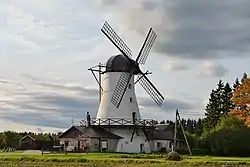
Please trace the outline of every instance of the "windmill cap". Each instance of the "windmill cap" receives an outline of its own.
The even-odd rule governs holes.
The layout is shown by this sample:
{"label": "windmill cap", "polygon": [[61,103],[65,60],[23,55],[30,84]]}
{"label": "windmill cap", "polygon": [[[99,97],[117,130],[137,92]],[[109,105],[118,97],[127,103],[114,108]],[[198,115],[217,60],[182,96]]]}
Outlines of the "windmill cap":
{"label": "windmill cap", "polygon": [[108,60],[106,64],[106,72],[129,72],[128,68],[124,68],[124,67],[128,67],[130,63],[129,61],[124,55],[120,54],[119,55],[111,56]]}

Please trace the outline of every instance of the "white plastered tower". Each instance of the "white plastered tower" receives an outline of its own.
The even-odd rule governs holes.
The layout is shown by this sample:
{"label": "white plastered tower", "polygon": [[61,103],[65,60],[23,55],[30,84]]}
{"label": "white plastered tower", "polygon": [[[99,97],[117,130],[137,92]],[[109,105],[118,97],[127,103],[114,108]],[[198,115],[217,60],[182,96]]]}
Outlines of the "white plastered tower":
{"label": "white plastered tower", "polygon": [[106,71],[103,75],[102,80],[102,88],[101,99],[97,115],[97,118],[115,118],[132,119],[132,114],[134,111],[136,119],[141,119],[140,112],[139,114],[139,109],[135,93],[134,79],[134,75],[132,75],[132,76],[129,83],[119,107],[117,108],[111,103],[111,99],[114,92],[115,88],[122,73],[123,72],[127,72],[122,70],[124,66],[125,66],[127,62],[126,58],[122,55],[115,55],[117,56],[112,56],[108,61],[106,65]]}
{"label": "white plastered tower", "polygon": [[[96,118],[98,120],[106,120],[110,119],[112,121],[118,121],[111,124],[114,125],[118,125],[111,132],[124,138],[119,140],[116,151],[121,152],[138,153],[142,151],[141,145],[143,144],[143,150],[146,152],[151,152],[150,147],[148,142],[146,142],[146,137],[143,131],[139,129],[136,134],[133,135],[133,138],[131,142],[133,127],[133,122],[132,124],[133,116],[133,112],[136,120],[141,120],[141,118],[137,101],[135,91],[134,78],[133,74],[131,78],[122,100],[118,108],[111,103],[111,99],[118,81],[122,73],[125,72],[123,67],[128,63],[126,58],[122,55],[117,55],[111,57],[107,62],[106,66],[106,70],[102,77],[102,88],[101,99],[98,110]],[[126,123],[126,125],[131,125],[131,128],[124,128],[124,126],[120,125],[122,119],[125,121],[129,121],[132,123]],[[107,121],[103,121],[100,125],[107,125],[108,123]]]}

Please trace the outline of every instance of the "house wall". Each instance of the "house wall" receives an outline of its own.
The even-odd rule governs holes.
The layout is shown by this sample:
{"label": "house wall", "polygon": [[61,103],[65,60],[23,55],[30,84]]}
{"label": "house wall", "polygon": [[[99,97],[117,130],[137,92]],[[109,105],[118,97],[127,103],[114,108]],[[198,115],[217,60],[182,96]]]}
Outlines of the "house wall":
{"label": "house wall", "polygon": [[[161,150],[163,148],[167,150],[165,151],[171,151],[172,141],[170,140],[154,140],[149,143],[151,143],[150,145],[153,152],[157,152]],[[156,143],[160,143],[160,147],[158,144]]]}
{"label": "house wall", "polygon": [[68,142],[68,145],[66,145],[66,150],[69,151],[73,151],[74,149],[74,147],[78,147],[78,143],[76,139],[68,138],[61,138],[60,140],[64,142]]}
{"label": "house wall", "polygon": [[[144,146],[144,150],[146,153],[150,153],[151,151],[149,144],[149,142],[144,142],[146,141],[146,137],[142,130],[138,130],[139,137],[135,132],[132,142],[130,142],[132,134],[128,129],[115,129],[115,131],[111,133],[124,137],[122,138],[124,139],[119,139],[116,150],[116,152],[134,153],[139,153],[141,152],[140,145],[141,144],[145,145]],[[132,129],[131,130],[132,132]]]}
{"label": "house wall", "polygon": [[89,151],[92,152],[98,152],[99,150],[99,140],[95,138],[96,139],[91,139],[90,142]]}
{"label": "house wall", "polygon": [[117,147],[118,141],[118,139],[109,139],[108,138],[107,143],[108,148],[107,148],[106,152],[115,152]]}
{"label": "house wall", "polygon": [[[67,151],[73,151],[75,146],[77,149],[83,150],[85,145],[87,144],[83,142],[85,141],[80,141],[80,147],[78,148],[78,140],[69,138],[63,138],[60,140],[64,141],[68,141],[68,146],[66,147]],[[104,151],[107,152],[115,152],[117,146],[118,140],[119,139],[108,139],[102,138],[104,139],[100,139],[100,141],[105,140],[107,141],[107,146],[108,148]],[[90,140],[89,145],[89,150],[87,151],[92,152],[99,152],[99,139],[95,138],[91,138],[93,139],[88,139]],[[101,149],[101,144],[100,147]]]}
{"label": "house wall", "polygon": [[35,147],[35,143],[31,138],[27,137],[24,138],[19,140],[19,146],[20,148],[29,149],[34,149]]}

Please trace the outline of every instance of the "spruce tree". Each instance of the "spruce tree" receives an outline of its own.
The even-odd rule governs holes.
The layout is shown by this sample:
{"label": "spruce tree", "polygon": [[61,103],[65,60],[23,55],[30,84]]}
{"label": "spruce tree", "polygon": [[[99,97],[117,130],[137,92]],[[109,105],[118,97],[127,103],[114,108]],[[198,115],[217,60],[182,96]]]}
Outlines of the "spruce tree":
{"label": "spruce tree", "polygon": [[240,86],[240,83],[238,78],[236,78],[235,83],[233,85],[233,90],[235,90],[236,89],[239,84]]}
{"label": "spruce tree", "polygon": [[196,124],[196,134],[201,135],[203,131],[203,120],[200,118],[199,118]]}
{"label": "spruce tree", "polygon": [[223,94],[224,84],[221,79],[218,83],[217,85],[217,89],[212,91],[210,95],[209,101],[205,109],[206,112],[205,113],[204,127],[206,130],[211,129],[215,127],[219,121],[221,116],[222,115],[224,110],[223,105]]}
{"label": "spruce tree", "polygon": [[244,79],[246,79],[248,77],[246,73],[244,73],[242,79],[241,78],[241,83],[243,83]]}
{"label": "spruce tree", "polygon": [[233,109],[233,104],[231,100],[233,95],[233,93],[232,89],[229,84],[230,83],[226,83],[223,89],[222,98],[221,96],[222,100],[222,115],[227,115],[229,113],[230,109]]}
{"label": "spruce tree", "polygon": [[192,133],[193,133],[193,121],[190,119],[188,119],[187,122],[187,132]]}

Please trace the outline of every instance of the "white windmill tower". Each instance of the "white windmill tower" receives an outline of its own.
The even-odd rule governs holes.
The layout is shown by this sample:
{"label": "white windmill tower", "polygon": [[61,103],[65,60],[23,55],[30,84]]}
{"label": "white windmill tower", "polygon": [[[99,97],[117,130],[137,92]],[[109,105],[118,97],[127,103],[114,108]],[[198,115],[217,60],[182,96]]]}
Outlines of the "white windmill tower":
{"label": "white windmill tower", "polygon": [[[149,72],[143,73],[139,67],[139,64],[144,64],[151,48],[157,36],[151,27],[136,60],[132,59],[131,51],[128,47],[115,32],[107,22],[105,22],[101,30],[116,47],[120,50],[121,54],[110,57],[104,67],[104,71],[99,70],[100,74],[102,74],[102,78],[99,83],[100,89],[100,102],[96,118],[90,120],[91,124],[111,130],[111,132],[124,138],[118,142],[116,152],[140,152],[143,146],[146,151],[150,152],[150,148],[146,140],[145,130],[151,129],[155,122],[156,121],[140,119],[141,117],[135,93],[135,83],[139,82],[140,84],[157,104],[161,106],[164,100],[164,98],[146,76]],[[138,75],[137,82],[134,81],[134,75]],[[91,69],[93,73],[93,69]]]}

